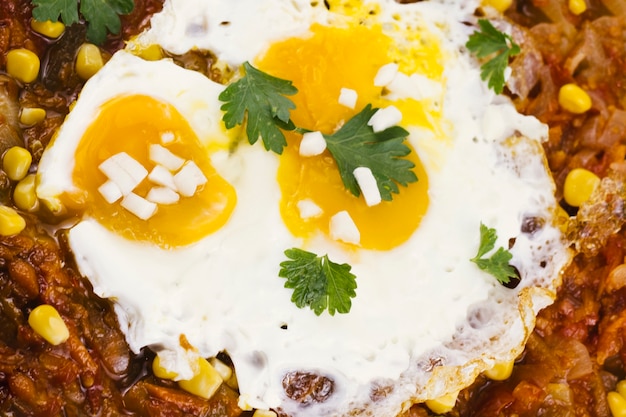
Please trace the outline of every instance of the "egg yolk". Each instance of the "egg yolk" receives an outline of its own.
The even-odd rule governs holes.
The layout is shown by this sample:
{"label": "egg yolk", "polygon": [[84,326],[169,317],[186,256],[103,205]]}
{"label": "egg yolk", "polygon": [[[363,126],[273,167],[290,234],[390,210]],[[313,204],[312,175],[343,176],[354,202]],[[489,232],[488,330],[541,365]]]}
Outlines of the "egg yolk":
{"label": "egg yolk", "polygon": [[[129,239],[151,242],[162,247],[172,247],[190,244],[219,229],[228,219],[236,204],[236,193],[233,187],[218,174],[212,166],[207,153],[189,124],[172,105],[144,95],[129,95],[111,100],[102,106],[97,117],[83,135],[75,155],[76,164],[73,173],[73,181],[82,193],[69,196],[65,206],[75,207],[116,233]],[[206,177],[207,182],[198,187],[193,195],[186,197],[181,195],[177,202],[170,204],[159,204],[153,216],[144,221],[121,205],[121,200],[109,204],[98,189],[109,179],[99,168],[100,163],[123,151],[142,165],[149,173],[157,164],[150,159],[149,146],[158,144],[186,161],[193,161]],[[146,178],[132,191],[139,196],[146,196],[155,183]]]}
{"label": "egg yolk", "polygon": [[[355,25],[348,27],[331,27],[316,24],[312,26],[310,36],[303,38],[293,38],[272,45],[257,64],[261,70],[278,77],[292,81],[299,93],[290,97],[297,107],[290,114],[296,126],[330,135],[368,104],[381,108],[394,104],[403,114],[402,127],[415,126],[432,128],[432,116],[422,102],[412,99],[392,102],[386,99],[383,88],[374,86],[374,79],[381,66],[395,61],[392,55],[395,47],[391,39],[383,33],[379,25]],[[280,209],[285,224],[294,235],[304,238],[311,237],[319,231],[330,235],[329,220],[340,211],[347,211],[360,232],[359,246],[368,249],[387,250],[402,244],[415,232],[428,207],[428,177],[414,148],[407,158],[415,164],[414,172],[418,178],[418,182],[399,187],[401,192],[393,195],[393,199],[371,207],[367,206],[363,196],[357,197],[350,193],[343,184],[336,163],[328,151],[317,156],[301,157],[298,152],[301,135],[293,132],[286,132],[288,145],[281,155],[278,176],[282,196]],[[308,199],[321,208],[322,214],[314,217],[302,218],[297,203]],[[342,88],[354,89],[359,95],[354,109],[341,105],[338,100]],[[440,54],[411,51],[413,55],[434,61],[421,66],[436,70]],[[424,47],[424,43],[417,43],[414,48]]]}

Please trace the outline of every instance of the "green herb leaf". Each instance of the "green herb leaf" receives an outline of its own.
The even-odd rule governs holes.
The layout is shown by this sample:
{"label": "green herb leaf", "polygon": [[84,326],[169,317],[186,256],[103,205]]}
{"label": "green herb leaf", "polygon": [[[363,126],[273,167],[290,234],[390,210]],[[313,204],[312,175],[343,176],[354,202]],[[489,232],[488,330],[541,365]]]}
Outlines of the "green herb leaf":
{"label": "green herb leaf", "polygon": [[245,76],[229,86],[220,94],[219,99],[225,103],[220,108],[225,112],[223,119],[225,126],[229,129],[237,125],[241,125],[246,121],[246,131],[249,141],[252,145],[261,137],[265,148],[280,155],[287,142],[281,129],[293,129],[294,127],[290,120],[290,111],[295,108],[294,102],[284,96],[295,95],[298,90],[293,86],[291,81],[281,79],[262,72],[246,62],[243,65],[245,72]]}
{"label": "green herb leaf", "polygon": [[493,275],[500,283],[505,284],[509,283],[511,278],[517,278],[517,272],[509,263],[512,258],[512,254],[507,250],[502,247],[498,248],[489,258],[482,258],[489,252],[493,250],[497,237],[496,230],[488,227],[481,223],[480,228],[480,245],[476,256],[471,259],[480,269]]}
{"label": "green herb leaf", "polygon": [[78,22],[79,20],[77,0],[33,0],[31,1],[34,6],[32,13],[35,20],[43,22],[48,20],[57,22],[60,18],[64,24],[68,26]]}
{"label": "green herb leaf", "polygon": [[378,109],[368,104],[364,109],[349,120],[336,132],[331,135],[324,135],[327,143],[327,148],[337,163],[342,180],[346,188],[355,196],[360,196],[361,192],[352,171],[358,167],[366,167],[370,169],[377,182],[378,188],[382,199],[388,201],[392,199],[392,193],[399,193],[398,183],[406,187],[409,183],[417,182],[417,177],[413,171],[414,165],[411,161],[402,158],[410,153],[410,148],[403,142],[409,133],[397,125],[376,133],[366,124]]}
{"label": "green herb leaf", "polygon": [[119,34],[121,27],[120,15],[131,13],[135,5],[133,0],[81,0],[80,5],[80,11],[87,22],[89,22],[87,29],[87,39],[96,44],[100,44],[104,42],[108,31],[114,34]]}
{"label": "green herb leaf", "polygon": [[349,312],[351,308],[351,298],[356,297],[356,277],[350,272],[351,266],[347,264],[338,264],[331,261],[327,255],[319,256],[314,253],[295,248],[285,250],[285,254],[290,260],[282,262],[279,276],[288,279],[283,287],[294,289],[291,301],[295,303],[297,307],[302,308],[309,306],[318,317],[327,308],[329,313],[332,317],[337,312],[344,314]]}
{"label": "green herb leaf", "polygon": [[491,59],[482,64],[481,69],[481,77],[484,81],[488,81],[488,86],[493,89],[496,93],[500,94],[504,87],[505,82],[504,75],[510,57],[520,53],[520,47],[515,43],[510,35],[501,32],[494,27],[489,20],[483,19],[478,20],[481,31],[474,32],[469,38],[465,46],[479,58],[486,58],[493,55]]}
{"label": "green herb leaf", "polygon": [[80,12],[87,23],[87,39],[96,44],[101,44],[105,41],[108,32],[115,34],[119,34],[121,27],[121,23],[119,15],[127,14],[133,11],[134,5],[134,0],[83,0],[79,1],[75,0],[31,0],[33,5],[35,6],[32,13],[34,18],[39,21],[44,21],[48,20],[55,21],[62,20],[64,24],[68,26],[73,24],[79,22],[78,5],[80,3]]}

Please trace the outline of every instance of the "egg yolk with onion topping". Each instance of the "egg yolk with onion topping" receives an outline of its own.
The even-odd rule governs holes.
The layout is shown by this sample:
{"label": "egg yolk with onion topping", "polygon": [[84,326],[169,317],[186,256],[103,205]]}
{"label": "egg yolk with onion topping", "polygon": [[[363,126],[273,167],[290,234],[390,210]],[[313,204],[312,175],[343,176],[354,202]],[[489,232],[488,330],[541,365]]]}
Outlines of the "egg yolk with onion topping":
{"label": "egg yolk with onion topping", "polygon": [[[291,97],[296,107],[291,116],[295,125],[330,135],[368,104],[381,109],[392,104],[403,113],[402,126],[417,126],[434,130],[433,121],[440,117],[436,109],[412,98],[391,101],[385,98],[385,89],[373,85],[378,69],[391,62],[399,63],[399,71],[418,71],[428,77],[440,77],[442,72],[441,57],[436,43],[416,42],[412,51],[398,51],[389,37],[383,34],[380,26],[332,27],[314,24],[309,37],[293,38],[273,44],[258,63],[260,69],[277,77],[292,81],[299,93]],[[305,238],[313,236],[318,230],[329,235],[329,219],[339,211],[347,211],[360,232],[360,248],[389,250],[406,241],[417,228],[428,207],[428,178],[414,148],[408,157],[415,165],[414,171],[419,181],[400,188],[400,192],[393,195],[393,201],[383,201],[376,206],[368,207],[363,196],[357,197],[350,193],[343,184],[335,161],[327,151],[317,156],[305,157],[298,155],[300,133],[287,132],[288,144],[280,158],[278,177],[282,195],[281,212],[286,225],[294,235]],[[298,201],[311,200],[321,209],[322,215],[302,219],[298,207]],[[356,90],[358,97],[354,110],[337,102],[342,87]],[[417,61],[398,58],[407,54],[423,58]]]}
{"label": "egg yolk with onion topping", "polygon": [[[75,153],[76,164],[73,173],[74,182],[81,193],[63,202],[68,206],[85,212],[109,229],[129,239],[151,242],[163,247],[172,247],[190,244],[219,229],[228,219],[236,204],[236,193],[234,188],[218,174],[211,164],[207,151],[200,143],[192,128],[174,106],[145,95],[129,95],[112,99],[102,106],[98,115],[86,131]],[[121,199],[109,204],[98,189],[108,180],[100,167],[103,162],[123,151],[150,172],[156,165],[150,156],[150,145],[160,145],[184,161],[192,161],[202,172],[207,181],[190,196],[180,196],[177,202],[159,205],[154,214],[145,220],[122,207]],[[139,196],[146,196],[154,185],[147,177],[132,191]]]}

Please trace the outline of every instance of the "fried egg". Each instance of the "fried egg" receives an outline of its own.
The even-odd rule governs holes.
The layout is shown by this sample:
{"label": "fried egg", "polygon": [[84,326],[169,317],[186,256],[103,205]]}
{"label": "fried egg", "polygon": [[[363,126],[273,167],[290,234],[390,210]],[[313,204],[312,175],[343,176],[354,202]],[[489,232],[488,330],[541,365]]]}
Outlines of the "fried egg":
{"label": "fried egg", "polygon": [[[66,233],[79,269],[91,282],[97,295],[111,299],[130,347],[136,352],[149,346],[176,380],[192,378],[194,359],[228,352],[236,371],[242,408],[276,409],[290,416],[349,415],[395,416],[412,404],[456,392],[470,384],[480,372],[517,357],[534,325],[536,312],[552,302],[569,254],[556,223],[554,189],[541,146],[548,129],[534,118],[518,114],[510,101],[491,92],[480,78],[480,67],[464,48],[477,2],[427,1],[403,5],[390,0],[359,2],[264,1],[168,0],[145,33],[132,41],[87,82],[74,107],[40,161],[37,194],[53,212],[73,214],[77,220]],[[379,108],[380,120],[370,123],[397,124],[409,131],[407,142],[418,181],[400,189],[391,201],[378,201],[374,192],[355,197],[344,188],[335,162],[314,138],[287,131],[287,146],[281,155],[266,151],[260,141],[251,146],[241,129],[225,129],[219,96],[226,87],[166,60],[146,61],[130,53],[155,44],[176,55],[195,49],[208,50],[217,55],[217,66],[238,71],[245,60],[271,75],[292,81],[297,90],[291,120],[312,131],[331,134],[367,104]],[[316,315],[308,308],[297,308],[278,271],[289,248],[300,248],[351,265],[358,286],[349,313]],[[496,247],[508,248],[521,279],[516,289],[507,288],[471,261],[479,249],[481,223],[497,230]],[[299,373],[324,377],[325,392],[304,401],[290,390],[291,377]]]}

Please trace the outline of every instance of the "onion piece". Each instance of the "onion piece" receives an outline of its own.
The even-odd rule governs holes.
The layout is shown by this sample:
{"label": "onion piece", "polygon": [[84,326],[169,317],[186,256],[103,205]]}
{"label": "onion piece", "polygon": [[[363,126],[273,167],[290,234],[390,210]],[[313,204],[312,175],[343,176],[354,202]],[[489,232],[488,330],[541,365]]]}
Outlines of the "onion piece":
{"label": "onion piece", "polygon": [[321,132],[317,131],[304,133],[299,148],[299,154],[306,157],[319,155],[319,154],[323,153],[326,148],[326,141]]}
{"label": "onion piece", "polygon": [[311,218],[317,217],[321,215],[323,211],[315,202],[310,199],[304,199],[297,202],[297,207],[299,211],[301,218],[305,220]]}
{"label": "onion piece", "polygon": [[138,185],[139,185],[148,174],[148,172],[141,164],[131,157],[125,152],[121,152],[108,158],[99,165],[100,171],[104,173],[108,179],[114,182],[119,188],[123,195],[128,195]]}
{"label": "onion piece", "polygon": [[109,204],[112,204],[122,198],[123,196],[122,192],[118,186],[114,181],[108,180],[98,188],[98,191]]}
{"label": "onion piece", "polygon": [[149,148],[149,159],[156,164],[163,166],[171,171],[175,171],[179,169],[184,163],[186,160],[176,155],[166,148],[161,145],[157,144],[151,144]]}
{"label": "onion piece", "polygon": [[172,143],[176,138],[175,134],[172,132],[165,132],[160,135],[161,142],[164,146],[165,145]]}
{"label": "onion piece", "polygon": [[198,187],[203,185],[208,181],[199,167],[192,161],[187,161],[179,171],[174,176],[174,182],[178,191],[182,196],[189,197],[194,195]]}
{"label": "onion piece", "polygon": [[347,211],[340,211],[330,219],[330,234],[332,239],[336,240],[340,240],[347,243],[358,244],[360,243],[360,232],[350,215]]}
{"label": "onion piece", "polygon": [[20,133],[19,122],[18,118],[19,112],[18,95],[18,88],[16,82],[10,77],[0,74],[0,155],[13,146],[24,146]]}
{"label": "onion piece", "polygon": [[170,188],[166,187],[152,187],[146,196],[146,200],[158,204],[168,205],[178,202],[180,198],[179,194]]}
{"label": "onion piece", "polygon": [[380,192],[377,183],[376,179],[373,174],[370,168],[366,167],[358,167],[352,172],[361,190],[367,205],[369,206],[373,206],[378,204],[382,201]]}
{"label": "onion piece", "polygon": [[122,200],[120,204],[124,208],[139,218],[143,220],[147,220],[155,214],[157,210],[157,204],[153,203],[134,193],[128,193]]}
{"label": "onion piece", "polygon": [[384,87],[390,84],[393,80],[398,72],[398,68],[399,68],[398,64],[394,63],[389,63],[382,66],[378,71],[374,79],[374,86],[379,87]]}
{"label": "onion piece", "polygon": [[594,369],[593,364],[588,351],[584,344],[574,339],[569,339],[564,342],[561,349],[568,352],[568,357],[572,359],[573,363],[568,368],[567,377],[569,381],[581,378],[592,373]]}
{"label": "onion piece", "polygon": [[351,109],[355,108],[358,97],[358,94],[355,90],[347,88],[341,88],[338,103],[342,105]]}
{"label": "onion piece", "polygon": [[392,105],[385,108],[378,109],[370,119],[367,123],[367,125],[371,126],[374,132],[380,132],[385,130],[393,126],[398,124],[402,119],[402,112],[394,106]]}
{"label": "onion piece", "polygon": [[151,171],[148,176],[148,179],[152,182],[158,185],[169,188],[175,191],[177,190],[174,181],[174,177],[172,173],[166,168],[161,165],[156,165]]}

